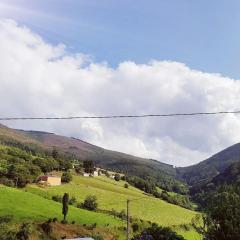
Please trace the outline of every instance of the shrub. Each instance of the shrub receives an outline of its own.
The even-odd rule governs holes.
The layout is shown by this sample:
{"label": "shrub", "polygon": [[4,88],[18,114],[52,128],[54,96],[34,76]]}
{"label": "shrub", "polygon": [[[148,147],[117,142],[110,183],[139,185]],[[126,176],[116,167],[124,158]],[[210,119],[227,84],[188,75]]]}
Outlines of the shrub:
{"label": "shrub", "polygon": [[184,240],[184,237],[171,230],[170,228],[166,227],[162,227],[155,224],[152,225],[152,226],[146,229],[140,234],[134,237],[133,240],[147,239],[158,240]]}
{"label": "shrub", "polygon": [[62,197],[59,195],[54,195],[53,197],[52,195],[52,200],[56,201],[57,202],[62,202]]}
{"label": "shrub", "polygon": [[95,210],[96,210],[98,205],[97,203],[97,199],[95,195],[88,195],[85,199],[82,205],[83,208],[94,211]]}
{"label": "shrub", "polygon": [[121,177],[120,178],[120,174],[116,173],[118,174],[115,174],[114,178],[116,181],[120,181]]}
{"label": "shrub", "polygon": [[139,229],[139,225],[137,223],[133,223],[132,226],[133,231],[134,233],[138,231]]}
{"label": "shrub", "polygon": [[6,177],[1,177],[0,180],[0,184],[2,184],[10,187],[14,187],[14,185],[15,185],[13,180]]}
{"label": "shrub", "polygon": [[61,181],[61,182],[66,183],[70,183],[68,182],[72,181],[72,177],[71,173],[67,172],[65,172],[62,174]]}
{"label": "shrub", "polygon": [[69,203],[71,205],[75,205],[77,201],[75,197],[71,197],[73,198],[70,198]]}
{"label": "shrub", "polygon": [[124,188],[128,188],[129,186],[126,182],[124,185]]}
{"label": "shrub", "polygon": [[126,177],[123,175],[122,177],[121,175],[121,180],[126,181]]}

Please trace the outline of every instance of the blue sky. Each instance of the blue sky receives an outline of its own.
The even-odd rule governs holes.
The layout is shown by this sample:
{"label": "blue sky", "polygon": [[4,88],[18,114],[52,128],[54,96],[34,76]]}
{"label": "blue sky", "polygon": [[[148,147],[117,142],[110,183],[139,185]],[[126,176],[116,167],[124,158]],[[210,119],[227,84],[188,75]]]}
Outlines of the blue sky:
{"label": "blue sky", "polygon": [[192,68],[207,72],[215,72],[238,79],[240,78],[240,0],[234,0],[162,0],[100,0],[18,0],[2,0],[0,6],[0,16],[13,18],[19,22],[26,25],[42,36],[46,40],[55,44],[61,42],[65,43],[71,52],[81,52],[92,55],[96,61],[107,61],[109,65],[114,67],[123,61],[132,60],[138,63],[146,63],[153,59],[162,60],[170,60],[182,62]]}

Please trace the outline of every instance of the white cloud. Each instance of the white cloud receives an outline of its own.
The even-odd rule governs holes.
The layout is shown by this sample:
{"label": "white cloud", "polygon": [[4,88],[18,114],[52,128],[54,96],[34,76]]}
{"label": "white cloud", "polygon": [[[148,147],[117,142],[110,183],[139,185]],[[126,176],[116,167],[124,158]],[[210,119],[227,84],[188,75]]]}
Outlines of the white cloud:
{"label": "white cloud", "polygon": [[[115,69],[110,68],[106,63],[98,63],[91,61],[88,56],[82,54],[70,55],[63,45],[53,46],[48,43],[25,27],[19,26],[12,20],[0,20],[0,94],[1,98],[0,107],[1,116],[71,116],[121,114],[147,114],[182,112],[234,110],[239,109],[240,103],[240,82],[217,74],[211,74],[193,70],[181,63],[165,61],[153,61],[146,64],[136,64],[132,62],[123,62]],[[168,118],[98,120],[44,121],[7,122],[13,127],[43,130],[81,138],[94,144],[108,148],[158,160],[180,166],[196,163],[221,149],[239,141],[240,129],[240,119],[238,115],[221,115],[223,116],[174,117]]]}

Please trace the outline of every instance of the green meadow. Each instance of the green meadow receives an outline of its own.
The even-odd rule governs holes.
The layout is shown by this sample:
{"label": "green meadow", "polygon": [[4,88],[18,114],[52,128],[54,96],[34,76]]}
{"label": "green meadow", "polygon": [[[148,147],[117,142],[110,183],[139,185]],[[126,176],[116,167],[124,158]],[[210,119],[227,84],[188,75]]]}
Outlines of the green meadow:
{"label": "green meadow", "polygon": [[198,234],[191,230],[187,231],[184,231],[179,227],[184,224],[189,225],[192,219],[196,214],[196,212],[174,205],[148,195],[134,187],[124,188],[125,181],[120,181],[118,182],[104,176],[94,177],[86,177],[74,175],[72,183],[65,184],[58,186],[40,187],[36,185],[28,185],[24,190],[33,194],[41,196],[45,198],[51,199],[52,196],[57,195],[62,195],[66,192],[69,193],[70,197],[75,197],[78,202],[82,202],[88,194],[96,195],[99,206],[97,208],[104,210],[113,210],[120,211],[126,209],[126,203],[127,199],[133,200],[130,203],[130,213],[132,217],[157,223],[163,226],[169,226],[175,228],[179,233],[183,235],[189,240],[198,240],[199,238]]}
{"label": "green meadow", "polygon": [[[4,186],[0,186],[0,194],[1,198],[0,203],[0,216],[9,215],[14,216],[14,220],[16,223],[26,221],[46,221],[47,219],[56,217],[58,220],[62,220],[62,214],[61,212],[62,208],[61,204],[34,194],[13,188],[6,187]],[[123,222],[108,215],[103,214],[95,212],[91,212],[83,209],[79,209],[71,206],[69,208],[68,218],[68,222],[75,221],[80,224],[91,224],[95,223],[99,226],[105,226],[109,225],[111,227],[119,226],[123,226],[125,224]]]}

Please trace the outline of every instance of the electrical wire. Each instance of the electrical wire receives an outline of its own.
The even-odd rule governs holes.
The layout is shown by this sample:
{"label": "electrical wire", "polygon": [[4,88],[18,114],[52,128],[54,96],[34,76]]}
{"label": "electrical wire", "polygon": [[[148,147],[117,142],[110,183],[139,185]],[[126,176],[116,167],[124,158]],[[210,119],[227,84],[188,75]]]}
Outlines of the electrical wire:
{"label": "electrical wire", "polygon": [[160,114],[153,114],[133,115],[113,115],[93,116],[77,116],[57,117],[0,117],[0,121],[4,121],[21,120],[65,120],[84,119],[107,119],[126,118],[139,118],[158,117],[170,117],[189,116],[208,115],[214,115],[233,114],[239,114],[240,110],[235,110],[237,111],[228,111],[208,112],[200,112],[184,113],[180,113]]}

